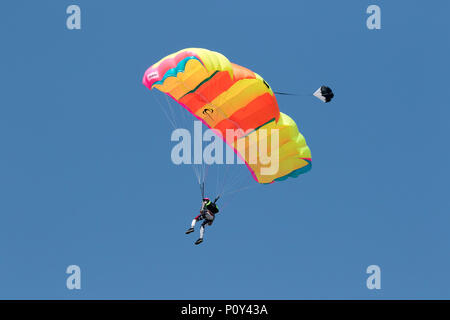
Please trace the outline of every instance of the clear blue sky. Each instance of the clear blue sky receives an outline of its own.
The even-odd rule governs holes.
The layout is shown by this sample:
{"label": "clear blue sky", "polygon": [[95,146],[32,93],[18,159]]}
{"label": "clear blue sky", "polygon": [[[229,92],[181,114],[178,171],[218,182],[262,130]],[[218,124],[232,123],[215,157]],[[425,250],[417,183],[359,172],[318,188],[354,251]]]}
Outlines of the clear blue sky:
{"label": "clear blue sky", "polygon": [[[449,48],[448,1],[208,1],[8,1],[1,3],[0,26],[0,298],[251,299],[356,298],[450,298],[449,215],[449,122],[448,94]],[[313,170],[300,178],[246,191],[234,197],[207,232],[204,244],[193,246],[196,235],[183,234],[199,207],[199,192],[192,169],[171,164],[171,128],[149,90],[141,84],[143,72],[153,63],[168,54],[187,47],[204,47],[224,53],[230,60],[260,73],[275,90],[311,92],[324,83],[336,91],[335,101],[325,105],[314,99],[279,97],[280,109],[296,120],[312,151]],[[78,264],[82,271],[82,291],[68,291],[65,286],[67,265]],[[66,7],[77,3],[82,9],[82,30],[66,30]],[[366,7],[377,3],[382,9],[382,29],[373,31],[366,29]],[[366,289],[367,265],[381,266],[381,291]]]}

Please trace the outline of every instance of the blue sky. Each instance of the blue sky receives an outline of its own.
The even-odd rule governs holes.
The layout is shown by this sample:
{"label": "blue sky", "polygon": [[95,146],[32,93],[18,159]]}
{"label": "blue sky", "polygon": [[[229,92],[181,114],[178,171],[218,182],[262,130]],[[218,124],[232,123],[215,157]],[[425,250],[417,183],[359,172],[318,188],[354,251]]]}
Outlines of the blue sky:
{"label": "blue sky", "polygon": [[[450,297],[449,219],[449,168],[447,87],[449,64],[448,1],[226,1],[100,1],[4,1],[0,15],[0,58],[0,298],[125,299],[286,299],[337,298],[376,299],[407,298],[441,299]],[[170,158],[172,130],[151,93],[140,81],[145,70],[160,58],[185,47],[201,47],[219,51],[234,62],[254,70],[278,91],[309,92],[326,83],[337,93],[333,102],[325,105],[311,98],[278,97],[280,109],[294,118],[312,150],[313,168],[308,174],[281,183],[249,189],[233,196],[206,234],[204,244],[193,246],[196,235],[183,234],[200,207],[200,196],[192,169],[173,165]],[[73,263],[82,267],[82,290],[67,290],[65,269]],[[66,29],[66,9],[71,3],[81,6],[82,30]],[[366,7],[377,3],[382,11],[381,30],[366,29]],[[372,264],[381,266],[381,290],[367,290],[365,269]]]}

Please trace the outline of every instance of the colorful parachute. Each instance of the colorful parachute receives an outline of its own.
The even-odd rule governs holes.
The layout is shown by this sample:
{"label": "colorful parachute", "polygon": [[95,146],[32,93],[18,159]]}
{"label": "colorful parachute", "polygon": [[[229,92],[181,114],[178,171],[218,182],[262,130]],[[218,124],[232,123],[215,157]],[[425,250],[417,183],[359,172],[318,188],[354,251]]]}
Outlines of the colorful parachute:
{"label": "colorful parachute", "polygon": [[[198,48],[189,48],[174,53],[164,58],[149,68],[145,73],[143,79],[144,85],[151,89],[155,88],[169,95],[223,139],[245,162],[255,180],[261,183],[270,183],[287,179],[289,177],[296,177],[310,170],[311,166],[311,152],[295,123],[289,116],[280,112],[274,93],[268,84],[262,77],[248,69],[233,63],[220,53]],[[254,143],[261,145],[265,145],[269,152],[278,152],[277,170],[272,172],[263,171],[267,166],[266,162],[258,157],[256,161],[249,150]],[[278,150],[271,150],[271,142],[273,138],[278,138]],[[227,133],[229,129],[239,133],[230,138]]]}

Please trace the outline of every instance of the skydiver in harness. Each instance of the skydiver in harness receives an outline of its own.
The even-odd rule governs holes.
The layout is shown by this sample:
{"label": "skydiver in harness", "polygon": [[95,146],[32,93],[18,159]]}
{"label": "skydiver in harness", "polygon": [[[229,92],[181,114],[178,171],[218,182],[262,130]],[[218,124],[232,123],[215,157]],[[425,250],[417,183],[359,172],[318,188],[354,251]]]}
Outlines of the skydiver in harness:
{"label": "skydiver in harness", "polygon": [[203,238],[206,224],[207,225],[211,226],[215,218],[215,216],[219,211],[218,206],[217,208],[216,202],[219,198],[218,196],[212,203],[209,198],[203,198],[202,205],[200,210],[200,214],[193,219],[191,224],[191,228],[186,231],[186,234],[192,233],[194,231],[194,227],[197,221],[204,220],[200,228],[200,236],[198,240],[196,240],[195,245],[197,245],[203,242]]}

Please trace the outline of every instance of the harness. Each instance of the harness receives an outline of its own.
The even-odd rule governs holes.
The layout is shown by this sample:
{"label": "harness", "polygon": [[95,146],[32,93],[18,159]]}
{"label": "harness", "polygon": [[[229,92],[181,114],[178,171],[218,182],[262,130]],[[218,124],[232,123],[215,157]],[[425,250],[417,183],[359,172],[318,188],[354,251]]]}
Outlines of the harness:
{"label": "harness", "polygon": [[208,201],[205,205],[205,208],[212,213],[215,214],[219,212],[219,210],[216,204],[215,203],[215,202]]}

